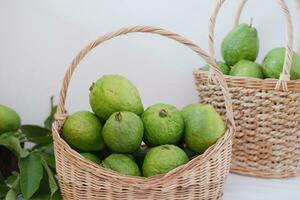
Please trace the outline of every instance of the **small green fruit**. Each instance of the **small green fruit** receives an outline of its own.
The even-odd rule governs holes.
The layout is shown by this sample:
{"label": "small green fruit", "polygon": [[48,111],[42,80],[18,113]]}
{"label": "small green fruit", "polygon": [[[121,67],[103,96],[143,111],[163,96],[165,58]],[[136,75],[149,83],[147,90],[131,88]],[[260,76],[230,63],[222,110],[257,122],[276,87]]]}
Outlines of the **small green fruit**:
{"label": "small green fruit", "polygon": [[184,126],[184,122],[182,117],[180,111],[176,109],[176,107],[170,105],[164,104],[156,104],[152,106],[145,110],[145,111],[142,115],[142,120],[144,124],[145,132],[144,137],[144,141],[147,145],[152,146],[157,146],[165,144],[176,144],[179,142],[183,135]]}
{"label": "small green fruit", "polygon": [[82,112],[77,112],[72,115],[68,117],[63,127],[63,135],[66,141],[72,146],[76,149],[83,151],[97,151],[101,150],[105,148],[105,146],[102,135],[102,125],[98,118],[92,113],[87,111],[80,111]]}
{"label": "small green fruit", "polygon": [[[224,75],[228,75],[230,71],[230,67],[225,63],[220,61],[218,62],[217,63],[220,69]],[[200,69],[204,71],[208,71],[210,70],[210,66],[207,64],[205,65],[201,68]]]}
{"label": "small green fruit", "polygon": [[112,154],[106,158],[102,163],[102,166],[118,172],[125,175],[136,176],[141,176],[141,174],[140,170],[138,166],[133,159],[125,155],[121,154]]}
{"label": "small green fruit", "polygon": [[222,43],[221,48],[222,55],[226,63],[230,66],[231,66],[235,65],[238,61],[243,60],[255,61],[257,57],[259,50],[259,40],[258,36],[257,31],[252,25],[242,24],[241,24],[235,28],[231,31],[229,33],[225,38]]}
{"label": "small green fruit", "polygon": [[[264,59],[262,69],[263,67],[263,72],[265,76],[265,77],[278,79],[283,69],[284,62],[285,56],[285,48],[275,48],[268,53]],[[296,52],[293,52],[292,64],[291,68],[290,75],[291,80],[295,80],[300,79],[300,59],[299,54],[298,56]]]}
{"label": "small green fruit", "polygon": [[138,115],[142,114],[143,110],[143,106],[137,89],[130,81],[123,77],[118,75],[107,75],[102,77],[91,87],[90,96],[90,104],[93,110],[99,118],[106,120],[109,117],[115,112],[120,111],[127,111],[132,112]]}
{"label": "small green fruit", "polygon": [[211,105],[195,104],[191,104],[183,108],[182,113],[184,119],[185,125],[185,134],[184,136],[185,142],[188,148],[197,153],[202,153],[208,148],[212,145],[224,134],[225,130],[225,126],[223,121],[221,117]]}
{"label": "small green fruit", "polygon": [[12,109],[6,106],[0,104],[0,134],[7,132],[11,132],[16,131],[20,128],[21,124],[21,120],[18,114]]}
{"label": "small green fruit", "polygon": [[97,164],[100,164],[101,162],[99,158],[95,155],[91,153],[80,153],[80,155],[89,160]]}
{"label": "small green fruit", "polygon": [[263,74],[262,67],[258,64],[251,61],[245,60],[241,60],[233,66],[230,72],[230,75],[233,76],[250,77],[263,79]]}
{"label": "small green fruit", "polygon": [[121,112],[117,112],[111,115],[104,125],[103,132],[103,137],[106,144],[112,151],[120,153],[131,153],[135,151],[139,148],[142,141],[144,129],[142,119],[141,121],[140,117],[133,113],[125,111]]}
{"label": "small green fruit", "polygon": [[151,148],[149,152],[146,154],[143,165],[143,176],[147,177],[152,176],[159,174],[163,174],[168,172],[175,168],[188,162],[189,161],[188,157],[184,151],[180,148],[174,145],[162,145],[160,146]]}

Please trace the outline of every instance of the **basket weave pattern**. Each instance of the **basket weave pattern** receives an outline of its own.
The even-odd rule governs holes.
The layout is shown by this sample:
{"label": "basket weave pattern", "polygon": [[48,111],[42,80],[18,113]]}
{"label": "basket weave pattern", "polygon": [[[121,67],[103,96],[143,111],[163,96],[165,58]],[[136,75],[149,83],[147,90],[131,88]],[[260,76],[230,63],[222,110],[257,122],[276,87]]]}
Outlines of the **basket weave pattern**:
{"label": "basket weave pattern", "polygon": [[[232,96],[232,100],[236,130],[233,146],[232,161],[231,171],[240,174],[272,178],[279,178],[297,176],[300,172],[300,91],[290,91],[288,92],[262,89],[258,88],[237,87],[236,84],[232,83],[232,79],[228,77],[227,80],[229,91]],[[224,103],[222,100],[222,93],[219,86],[212,84],[208,84],[208,76],[204,72],[197,71],[194,73],[201,103],[208,103],[213,105],[220,113],[224,113]]]}
{"label": "basket weave pattern", "polygon": [[212,154],[199,156],[185,165],[174,170],[163,176],[157,176],[147,179],[140,177],[132,177],[124,176],[110,170],[98,166],[83,159],[60,138],[58,131],[54,130],[54,133],[57,168],[59,176],[60,189],[65,199],[78,199],[82,200],[101,199],[109,199],[113,200],[128,199],[185,199],[205,199],[209,200],[220,199],[223,193],[224,183],[228,173],[231,154],[231,138],[224,138],[216,145],[217,150]]}
{"label": "basket weave pattern", "polygon": [[[88,45],[77,55],[70,65],[64,79],[61,90],[58,108],[52,128],[57,169],[61,191],[64,199],[71,200],[80,200],[107,199],[111,200],[146,199],[184,199],[217,200],[222,197],[225,182],[229,171],[231,159],[232,141],[234,130],[234,124],[232,111],[232,107],[227,87],[222,74],[218,69],[216,63],[199,47],[190,41],[181,36],[163,29],[145,26],[136,26],[134,27],[124,28],[114,32],[106,34]],[[83,158],[75,151],[62,139],[60,135],[66,116],[64,113],[65,102],[69,83],[73,73],[80,62],[91,50],[100,44],[112,38],[134,32],[150,33],[164,36],[183,44],[193,50],[216,70],[215,80],[219,83],[226,112],[227,129],[223,137],[220,138],[215,145],[211,146],[206,152],[183,165],[163,175],[159,175],[147,178],[139,177],[126,176],[102,167]]]}

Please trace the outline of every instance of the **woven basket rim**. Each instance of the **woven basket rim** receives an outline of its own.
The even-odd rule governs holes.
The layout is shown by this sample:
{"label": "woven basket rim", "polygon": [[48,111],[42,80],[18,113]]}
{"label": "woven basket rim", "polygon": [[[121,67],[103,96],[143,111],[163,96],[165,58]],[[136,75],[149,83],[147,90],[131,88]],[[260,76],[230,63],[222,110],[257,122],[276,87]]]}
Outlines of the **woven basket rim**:
{"label": "woven basket rim", "polygon": [[[263,79],[248,77],[242,77],[236,76],[224,75],[224,78],[228,85],[228,86],[232,86],[250,88],[256,89],[271,90],[276,90],[275,88],[278,81],[278,79]],[[300,91],[300,79],[298,80],[291,80],[287,81],[288,91]],[[197,76],[201,76],[205,77],[205,79],[209,80],[209,76],[207,72],[208,71],[204,71],[199,68],[198,68],[194,70],[194,75]],[[277,91],[281,91],[283,90],[279,90]]]}
{"label": "woven basket rim", "polygon": [[[226,129],[222,137],[218,139],[216,143],[207,149],[204,153],[197,156],[191,160],[187,163],[176,168],[165,174],[157,175],[149,177],[130,176],[121,174],[119,173],[103,167],[86,159],[83,158],[77,151],[70,147],[70,145],[61,137],[60,132],[60,128],[59,121],[55,120],[52,126],[52,132],[55,142],[63,146],[70,156],[75,157],[81,161],[86,165],[92,167],[87,167],[85,170],[93,174],[99,173],[94,168],[100,169],[105,172],[107,176],[113,179],[115,178],[122,179],[122,182],[127,182],[128,179],[129,182],[136,181],[140,184],[147,184],[151,183],[155,184],[166,179],[170,180],[176,177],[180,174],[186,173],[190,170],[184,170],[190,166],[200,163],[198,162],[204,163],[216,154],[217,154],[219,149],[224,145],[230,141],[232,141],[234,130],[233,126],[229,123],[227,123]],[[55,152],[57,151],[55,147]]]}

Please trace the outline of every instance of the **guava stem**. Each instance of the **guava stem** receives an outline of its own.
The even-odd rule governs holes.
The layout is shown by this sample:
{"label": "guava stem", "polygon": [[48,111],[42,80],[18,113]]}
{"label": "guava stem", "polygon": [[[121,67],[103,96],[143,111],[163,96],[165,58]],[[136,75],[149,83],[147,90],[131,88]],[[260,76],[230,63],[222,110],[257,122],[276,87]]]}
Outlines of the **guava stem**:
{"label": "guava stem", "polygon": [[52,96],[51,95],[50,100],[51,110],[54,106],[54,96]]}
{"label": "guava stem", "polygon": [[162,117],[167,117],[168,116],[168,112],[164,109],[161,109],[159,113],[159,116]]}
{"label": "guava stem", "polygon": [[91,91],[95,85],[95,82],[93,82],[89,89],[89,91]]}
{"label": "guava stem", "polygon": [[121,112],[117,112],[115,115],[115,119],[120,122],[122,120],[122,116]]}
{"label": "guava stem", "polygon": [[171,148],[169,146],[165,145],[164,144],[163,149],[165,149],[169,150]]}
{"label": "guava stem", "polygon": [[250,20],[250,25],[248,26],[252,27],[253,25],[253,17],[251,17]]}

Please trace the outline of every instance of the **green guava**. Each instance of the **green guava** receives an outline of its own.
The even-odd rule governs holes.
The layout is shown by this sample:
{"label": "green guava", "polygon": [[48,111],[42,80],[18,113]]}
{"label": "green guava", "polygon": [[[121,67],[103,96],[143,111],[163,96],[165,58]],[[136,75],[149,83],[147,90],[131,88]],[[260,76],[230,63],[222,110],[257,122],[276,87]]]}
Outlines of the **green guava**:
{"label": "green guava", "polygon": [[235,65],[238,61],[242,60],[246,60],[255,61],[258,55],[259,51],[259,40],[257,30],[251,25],[244,24],[240,24],[240,25],[230,31],[223,41],[221,47],[221,52],[224,59],[227,65],[231,66]]}
{"label": "green guava", "polygon": [[142,119],[141,121],[140,117],[131,112],[123,111],[121,112],[117,112],[112,114],[108,119],[105,124],[103,128],[103,137],[106,144],[113,152],[124,153],[131,153],[135,151],[139,148],[142,141],[144,129]]}
{"label": "green guava", "polygon": [[[228,75],[230,71],[230,68],[226,63],[219,61],[217,63],[220,69],[224,75]],[[200,69],[204,71],[208,71],[210,70],[210,66],[207,64],[205,65],[201,68]]]}
{"label": "green guava", "polygon": [[12,132],[16,131],[20,128],[21,124],[21,120],[18,114],[12,109],[6,106],[0,104],[0,134],[7,132]]}
{"label": "green guava", "polygon": [[102,134],[102,125],[97,116],[90,112],[86,111],[79,111],[68,117],[63,127],[63,136],[66,141],[73,147],[78,150],[85,151],[98,151],[104,149],[105,147]]}
{"label": "green guava", "polygon": [[[264,59],[262,68],[264,74],[266,78],[273,78],[278,79],[283,69],[284,62],[285,58],[285,54],[286,50],[282,47],[283,48],[276,48],[272,50],[268,53]],[[291,67],[290,76],[291,80],[295,80],[300,79],[300,58],[298,54],[297,56],[297,53],[293,51],[292,65]]]}
{"label": "green guava", "polygon": [[233,76],[247,77],[251,77],[256,78],[263,79],[264,77],[262,69],[262,67],[258,64],[251,61],[245,60],[241,60],[233,66],[230,72],[230,75]]}
{"label": "green guava", "polygon": [[143,165],[143,176],[147,177],[152,176],[159,174],[163,174],[168,172],[175,168],[188,162],[190,160],[189,159],[185,152],[180,148],[174,145],[162,145],[160,146],[154,147],[150,149],[148,153],[146,154]]}
{"label": "green guava", "polygon": [[169,105],[160,103],[153,105],[146,109],[142,115],[142,120],[144,124],[145,131],[144,136],[144,142],[149,146],[157,146],[165,144],[176,144],[179,142],[183,135],[184,126],[184,122],[180,112],[176,107]]}
{"label": "green guava", "polygon": [[217,111],[210,105],[206,105],[195,103],[197,104],[191,104],[183,108],[181,113],[184,119],[185,125],[185,130],[184,137],[185,143],[189,149],[195,152],[200,154],[204,152],[208,148],[212,145],[224,134],[225,130],[225,126],[223,121],[221,117]]}
{"label": "green guava", "polygon": [[96,115],[102,119],[108,119],[114,112],[123,111],[127,111],[132,112],[138,115],[142,114],[143,110],[143,106],[137,89],[130,81],[123,77],[119,75],[105,75],[98,80],[90,89],[90,104],[92,109],[96,114]]}
{"label": "green guava", "polygon": [[80,155],[89,160],[97,164],[100,164],[101,162],[99,158],[95,155],[91,153],[80,153]]}
{"label": "green guava", "polygon": [[102,166],[106,168],[108,168],[112,170],[120,173],[125,175],[136,176],[141,176],[141,174],[140,170],[138,166],[133,159],[127,156],[122,154],[118,154],[114,153],[109,156],[102,162]]}

